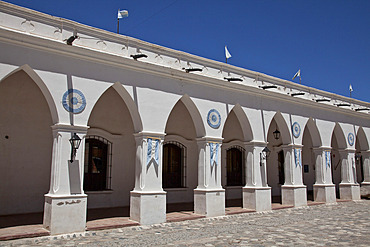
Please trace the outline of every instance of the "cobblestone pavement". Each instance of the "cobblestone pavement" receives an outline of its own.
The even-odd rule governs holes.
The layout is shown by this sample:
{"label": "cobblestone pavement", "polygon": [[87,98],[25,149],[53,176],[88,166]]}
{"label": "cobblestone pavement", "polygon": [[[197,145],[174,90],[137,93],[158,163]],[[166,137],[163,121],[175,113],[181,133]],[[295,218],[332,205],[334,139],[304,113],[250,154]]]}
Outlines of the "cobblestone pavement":
{"label": "cobblestone pavement", "polygon": [[0,246],[131,246],[370,246],[370,199],[354,202],[346,202],[330,205],[320,205],[308,207],[277,210],[261,213],[242,214],[172,223],[167,223],[150,226],[138,226],[109,230],[97,231],[75,234],[34,238],[0,242]]}

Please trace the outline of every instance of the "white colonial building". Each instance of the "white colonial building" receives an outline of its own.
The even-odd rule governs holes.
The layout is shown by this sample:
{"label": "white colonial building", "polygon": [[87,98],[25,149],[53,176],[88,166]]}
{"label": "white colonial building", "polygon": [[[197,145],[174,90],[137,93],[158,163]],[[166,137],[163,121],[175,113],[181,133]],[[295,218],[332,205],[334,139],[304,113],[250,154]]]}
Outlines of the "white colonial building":
{"label": "white colonial building", "polygon": [[[241,68],[170,49],[16,6],[0,1],[0,215],[44,212],[44,227],[54,234],[85,231],[87,209],[130,206],[130,218],[142,224],[162,223],[166,221],[166,205],[174,203],[193,203],[195,213],[209,217],[225,215],[225,200],[242,199],[244,208],[260,211],[270,210],[273,199],[285,205],[302,206],[307,205],[307,199],[334,204],[336,198],[360,200],[360,191],[368,195],[370,186],[370,104]],[[75,154],[69,141],[75,134],[82,140]]]}

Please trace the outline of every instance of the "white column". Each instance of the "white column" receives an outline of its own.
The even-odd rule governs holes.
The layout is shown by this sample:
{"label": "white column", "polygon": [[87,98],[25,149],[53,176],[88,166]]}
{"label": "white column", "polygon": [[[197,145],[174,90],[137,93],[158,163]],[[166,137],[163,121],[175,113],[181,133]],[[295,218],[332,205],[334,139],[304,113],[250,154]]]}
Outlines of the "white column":
{"label": "white column", "polygon": [[307,204],[306,186],[303,184],[302,161],[302,145],[287,145],[283,146],[285,162],[284,164],[285,178],[285,183],[281,186],[282,192],[282,205],[292,205],[296,207],[308,205]]}
{"label": "white column", "polygon": [[318,147],[313,149],[315,156],[315,173],[316,171],[315,178],[315,184],[313,185],[314,189],[314,201],[321,202],[332,203],[336,203],[335,186],[332,182],[331,163],[331,147]]}
{"label": "white column", "polygon": [[245,143],[244,147],[246,151],[245,168],[246,185],[243,188],[243,208],[253,209],[257,211],[264,211],[271,210],[271,187],[267,186],[266,158],[263,156],[262,151],[266,146],[267,144],[263,142],[251,142],[249,143]]}
{"label": "white column", "polygon": [[221,149],[222,139],[204,137],[197,140],[199,157],[198,162],[198,185],[196,189],[194,189],[194,207],[195,213],[208,216],[208,217],[225,215],[225,191],[221,185]]}
{"label": "white column", "polygon": [[368,196],[370,195],[370,150],[366,150],[368,151],[361,151],[361,154],[363,162],[363,173],[364,179],[361,184],[361,195]]}
{"label": "white column", "polygon": [[342,150],[339,150],[340,157],[342,162],[341,163],[341,177],[342,179],[340,185],[339,183],[340,193],[340,198],[343,199],[356,200],[360,200],[360,189],[359,185],[356,180],[356,176],[355,153],[355,149],[346,149]]}
{"label": "white column", "polygon": [[162,223],[166,221],[166,193],[162,188],[162,149],[164,137],[164,134],[160,133],[154,133],[143,132],[135,134],[136,146],[135,188],[130,194],[130,218],[144,225],[149,225],[158,223]]}
{"label": "white column", "polygon": [[[50,190],[45,196],[44,217],[43,226],[50,231],[51,235],[85,231],[86,221],[87,197],[83,190],[84,160],[85,139],[84,138],[87,132],[87,127],[79,126],[61,125],[59,124],[52,126],[53,136],[53,149],[51,171]],[[69,140],[75,132],[82,140],[76,154],[75,159],[71,163],[71,146]]]}

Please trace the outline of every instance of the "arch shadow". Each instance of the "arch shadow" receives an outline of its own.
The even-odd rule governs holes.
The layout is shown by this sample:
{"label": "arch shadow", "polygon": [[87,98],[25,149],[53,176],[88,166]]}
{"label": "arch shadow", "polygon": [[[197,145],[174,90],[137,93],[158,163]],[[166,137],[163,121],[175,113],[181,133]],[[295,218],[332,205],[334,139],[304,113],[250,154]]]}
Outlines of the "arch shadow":
{"label": "arch shadow", "polygon": [[[204,137],[206,134],[205,127],[202,118],[198,109],[194,102],[193,102],[189,96],[190,95],[185,94],[176,102],[172,109],[170,113],[171,113],[177,103],[180,101],[184,104],[189,113],[195,128],[196,136],[198,138]],[[171,114],[169,114],[167,120],[166,119],[166,124],[167,125],[169,118]],[[164,128],[166,129],[168,127],[167,126]]]}
{"label": "arch shadow", "polygon": [[359,144],[361,149],[360,151],[366,151],[370,149],[369,147],[369,143],[365,132],[361,126],[360,126],[357,132],[356,136],[356,140]]}
{"label": "arch shadow", "polygon": [[[288,124],[280,111],[277,111],[274,116],[269,123],[269,127],[268,130],[270,130],[272,121],[275,120],[276,123],[279,130],[281,134],[282,142],[283,145],[291,144],[292,142],[291,132],[289,126],[288,128]],[[265,138],[267,141],[268,136],[267,136],[269,131],[268,131]]]}
{"label": "arch shadow", "polygon": [[[320,134],[315,122],[314,121],[312,117],[310,117],[307,121],[305,127],[307,127],[308,130],[311,136],[313,147],[320,147],[322,146],[322,142]],[[305,128],[304,129],[305,131]],[[304,136],[304,133],[303,134]]]}
{"label": "arch shadow", "polygon": [[5,76],[0,82],[0,84],[8,78],[13,75],[21,71],[24,71],[32,80],[39,88],[46,100],[49,108],[52,119],[53,124],[58,124],[59,120],[57,109],[55,103],[51,94],[49,90],[43,81],[35,71],[27,64],[25,64],[14,70]]}
{"label": "arch shadow", "polygon": [[[252,141],[254,138],[252,129],[249,121],[248,118],[245,113],[240,104],[236,104],[229,113],[227,118],[226,118],[225,122],[226,123],[229,117],[231,112],[234,112],[238,120],[243,133],[243,141]],[[226,124],[225,123],[224,127],[222,134],[223,136],[225,130]]]}

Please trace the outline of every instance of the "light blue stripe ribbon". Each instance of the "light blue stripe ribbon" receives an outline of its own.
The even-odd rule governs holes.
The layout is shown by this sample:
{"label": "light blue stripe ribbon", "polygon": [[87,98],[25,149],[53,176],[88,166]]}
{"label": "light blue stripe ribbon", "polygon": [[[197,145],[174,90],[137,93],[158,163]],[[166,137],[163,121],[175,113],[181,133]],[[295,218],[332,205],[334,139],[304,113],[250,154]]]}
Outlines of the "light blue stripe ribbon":
{"label": "light blue stripe ribbon", "polygon": [[[160,140],[156,139],[154,139],[154,142],[152,138],[148,138],[148,142],[147,159],[147,166],[148,166],[153,158],[156,163],[156,165],[159,165],[159,148]],[[153,152],[153,144],[154,146],[154,155]]]}
{"label": "light blue stripe ribbon", "polygon": [[152,139],[150,138],[148,138],[148,143],[147,158],[147,164],[148,166],[151,160],[152,152]]}
{"label": "light blue stripe ribbon", "polygon": [[295,160],[296,168],[299,164],[300,167],[302,167],[301,152],[301,149],[294,149]]}
{"label": "light blue stripe ribbon", "polygon": [[213,167],[214,163],[217,167],[218,163],[219,148],[219,144],[218,143],[214,144],[216,143],[210,143],[210,149],[211,167]]}

